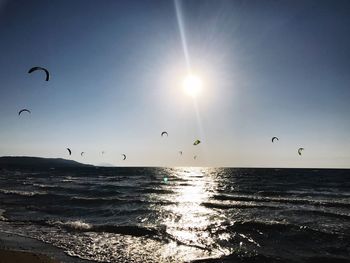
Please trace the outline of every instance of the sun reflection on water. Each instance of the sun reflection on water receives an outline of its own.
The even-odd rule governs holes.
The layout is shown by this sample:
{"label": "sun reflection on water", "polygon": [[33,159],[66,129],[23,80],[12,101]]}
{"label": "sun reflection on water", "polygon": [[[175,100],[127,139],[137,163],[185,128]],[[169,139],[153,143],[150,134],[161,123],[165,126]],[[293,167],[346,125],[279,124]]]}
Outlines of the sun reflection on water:
{"label": "sun reflection on water", "polygon": [[226,254],[222,251],[214,250],[215,244],[215,240],[211,237],[210,232],[212,226],[220,223],[220,214],[213,209],[205,207],[202,204],[209,201],[211,197],[215,194],[216,182],[212,176],[211,168],[175,168],[170,171],[168,184],[163,187],[171,188],[173,194],[161,197],[167,200],[170,204],[162,207],[162,210],[159,223],[166,226],[166,231],[177,243],[170,242],[168,246],[164,251],[163,256],[167,258],[171,257],[174,252],[179,253],[179,245],[186,245],[185,250],[183,254],[184,260],[189,260],[200,257],[216,256]]}

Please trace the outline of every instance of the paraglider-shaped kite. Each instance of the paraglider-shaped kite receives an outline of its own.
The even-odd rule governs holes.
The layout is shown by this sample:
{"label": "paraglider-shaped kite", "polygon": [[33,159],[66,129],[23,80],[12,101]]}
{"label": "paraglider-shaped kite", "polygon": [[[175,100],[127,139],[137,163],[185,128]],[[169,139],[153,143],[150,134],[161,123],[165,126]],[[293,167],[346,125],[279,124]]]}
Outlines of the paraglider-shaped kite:
{"label": "paraglider-shaped kite", "polygon": [[31,114],[31,111],[27,109],[23,109],[18,112],[18,116],[22,115],[20,114],[24,112],[29,112],[27,113]]}
{"label": "paraglider-shaped kite", "polygon": [[197,145],[201,143],[201,141],[199,140],[197,140],[192,144],[196,146]]}
{"label": "paraglider-shaped kite", "polygon": [[128,157],[124,154],[122,154],[123,158],[123,160],[126,160],[127,158]]}
{"label": "paraglider-shaped kite", "polygon": [[50,73],[49,72],[46,68],[40,67],[32,67],[28,72],[29,74],[35,71],[40,70],[44,71],[46,74],[46,79],[44,80],[49,81],[50,77]]}
{"label": "paraglider-shaped kite", "polygon": [[275,140],[279,141],[278,137],[273,137],[272,140],[272,144]]}
{"label": "paraglider-shaped kite", "polygon": [[72,153],[70,149],[71,148],[66,148],[69,153],[70,156]]}
{"label": "paraglider-shaped kite", "polygon": [[298,154],[301,156],[302,155],[302,151],[304,151],[304,148],[299,148],[298,150]]}
{"label": "paraglider-shaped kite", "polygon": [[81,152],[81,156],[83,156],[85,153],[86,152]]}
{"label": "paraglider-shaped kite", "polygon": [[161,134],[162,138],[165,134],[168,138],[168,133],[165,131],[164,130]]}

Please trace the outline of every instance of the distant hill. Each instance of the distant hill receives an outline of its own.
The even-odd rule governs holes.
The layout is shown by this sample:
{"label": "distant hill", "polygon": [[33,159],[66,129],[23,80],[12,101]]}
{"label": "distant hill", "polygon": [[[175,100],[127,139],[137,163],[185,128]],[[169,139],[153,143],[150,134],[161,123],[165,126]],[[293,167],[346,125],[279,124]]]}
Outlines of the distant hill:
{"label": "distant hill", "polygon": [[51,158],[29,157],[10,157],[6,156],[4,157],[0,157],[0,168],[30,168],[28,169],[34,168],[39,169],[64,168],[74,168],[93,167],[92,165],[88,165],[77,162],[76,161],[68,160],[60,158]]}
{"label": "distant hill", "polygon": [[115,165],[114,164],[106,163],[99,163],[98,166],[101,167],[115,167]]}

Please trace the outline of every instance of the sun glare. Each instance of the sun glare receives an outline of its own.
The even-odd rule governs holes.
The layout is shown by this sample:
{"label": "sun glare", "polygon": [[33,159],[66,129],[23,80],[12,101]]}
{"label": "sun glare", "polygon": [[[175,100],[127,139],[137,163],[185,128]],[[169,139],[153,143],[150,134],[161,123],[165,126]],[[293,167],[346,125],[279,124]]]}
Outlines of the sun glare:
{"label": "sun glare", "polygon": [[194,75],[189,75],[185,77],[183,81],[183,88],[186,93],[187,94],[192,97],[194,98],[198,96],[202,89],[203,84],[202,81],[198,76]]}

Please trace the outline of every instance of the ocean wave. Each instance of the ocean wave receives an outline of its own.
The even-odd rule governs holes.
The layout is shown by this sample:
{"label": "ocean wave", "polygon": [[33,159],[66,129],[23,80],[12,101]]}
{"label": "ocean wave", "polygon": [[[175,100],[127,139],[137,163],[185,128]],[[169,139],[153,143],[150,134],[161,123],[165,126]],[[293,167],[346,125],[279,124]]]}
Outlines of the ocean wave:
{"label": "ocean wave", "polygon": [[61,180],[59,181],[64,182],[73,182],[77,180],[79,180],[79,178],[70,176],[66,176]]}
{"label": "ocean wave", "polygon": [[148,188],[143,188],[145,189],[141,189],[137,190],[137,192],[144,193],[148,193],[165,194],[174,194],[174,191],[172,190],[164,189]]}
{"label": "ocean wave", "polygon": [[[238,251],[230,255],[219,257],[221,258],[208,258],[193,260],[189,263],[215,263],[219,262],[226,263],[232,262],[249,263],[290,263],[301,262],[289,259],[291,258],[283,258],[279,255],[269,255],[259,254],[256,252],[249,252],[242,250],[243,251]],[[348,259],[340,256],[333,256],[321,256],[309,257],[307,256],[303,257],[302,262],[315,263],[327,262],[340,263],[348,263],[349,261]]]}
{"label": "ocean wave", "polygon": [[[235,209],[233,208],[242,209],[253,209],[255,208],[260,209],[262,208],[272,210],[280,210],[284,209],[282,206],[265,203],[256,203],[240,201],[233,201],[229,202],[225,202],[221,203],[215,202],[204,202],[200,204],[206,208],[219,209]],[[301,207],[303,208],[298,207],[298,209],[294,209],[288,206],[287,212],[304,214],[312,214],[316,216],[320,216],[338,218],[343,219],[350,220],[350,214],[343,213],[332,211],[323,210],[309,209],[312,207]]]}
{"label": "ocean wave", "polygon": [[280,209],[280,207],[278,207],[270,205],[264,205],[248,203],[219,203],[209,202],[205,202],[200,205],[202,205],[207,208],[222,209],[230,209],[234,208],[245,209],[257,208],[262,209],[260,208],[275,209]]}
{"label": "ocean wave", "polygon": [[219,262],[226,263],[232,262],[249,263],[259,263],[257,262],[266,263],[286,263],[277,257],[276,258],[271,256],[257,255],[247,254],[246,250],[241,252],[240,251],[236,252],[230,255],[224,256],[217,258],[208,258],[198,259],[190,261],[190,263],[215,263]]}
{"label": "ocean wave", "polygon": [[47,223],[50,225],[55,226],[62,227],[74,230],[84,230],[82,231],[90,230],[92,227],[92,225],[81,220],[69,221],[64,222],[62,221],[56,220],[58,221],[48,221]]}
{"label": "ocean wave", "polygon": [[319,200],[314,200],[302,198],[288,198],[266,197],[257,197],[251,196],[233,195],[221,194],[219,195],[215,195],[214,198],[216,200],[220,200],[225,201],[223,200],[242,201],[267,202],[289,203],[295,204],[306,205],[320,206],[333,207],[337,207],[350,208],[350,203],[346,202],[337,201]]}
{"label": "ocean wave", "polygon": [[57,220],[55,221],[47,221],[46,224],[53,226],[65,228],[66,230],[70,230],[84,232],[100,232],[117,234],[134,236],[139,237],[143,236],[148,237],[159,237],[165,233],[165,228],[155,229],[157,228],[139,226],[135,225],[124,225],[126,226],[118,225],[95,225],[79,220],[68,221],[64,222],[64,221]]}
{"label": "ocean wave", "polygon": [[[115,196],[104,197],[102,196],[98,197],[80,196],[72,196],[74,197],[70,197],[70,200],[82,201],[82,202],[86,201],[91,202],[106,202],[110,201],[123,202],[133,202],[134,200],[127,199],[123,199]],[[138,202],[141,200],[135,200]]]}
{"label": "ocean wave", "polygon": [[0,210],[0,221],[7,221],[7,218],[3,215],[6,211],[7,210],[1,209]]}
{"label": "ocean wave", "polygon": [[114,196],[106,197],[98,197],[78,196],[74,196],[69,198],[70,202],[70,203],[88,205],[90,205],[88,206],[100,204],[101,205],[110,205],[117,204],[121,205],[126,204],[131,204],[136,205],[134,204],[145,205],[161,205],[163,206],[168,205],[172,205],[177,204],[176,202],[165,200],[154,200],[138,199],[138,197],[130,196],[123,196],[123,198],[118,197]]}
{"label": "ocean wave", "polygon": [[0,189],[0,193],[6,194],[10,194],[24,196],[30,196],[43,195],[47,195],[48,193],[44,191],[28,191],[12,190],[4,189]]}
{"label": "ocean wave", "polygon": [[43,188],[59,188],[60,186],[53,184],[46,184],[34,183],[29,181],[25,181],[21,183],[24,185],[32,186],[36,187]]}
{"label": "ocean wave", "polygon": [[346,198],[350,197],[350,194],[345,192],[337,192],[337,193],[329,191],[319,191],[307,189],[308,190],[300,190],[280,191],[265,191],[267,190],[262,191],[258,191],[258,194],[264,196],[289,196],[294,195],[300,197],[308,197],[312,196],[317,197],[322,197],[341,198]]}
{"label": "ocean wave", "polygon": [[32,185],[36,187],[43,188],[56,188],[60,186],[55,185],[51,185],[43,184],[33,183]]}
{"label": "ocean wave", "polygon": [[252,220],[248,221],[235,221],[226,229],[232,232],[239,233],[253,233],[255,232],[261,235],[266,232],[268,235],[272,235],[277,232],[281,233],[286,237],[291,238],[290,234],[291,235],[298,235],[306,237],[314,237],[323,238],[326,240],[330,238],[336,238],[340,240],[340,234],[335,232],[331,232],[327,230],[315,229],[311,227],[303,225],[298,225],[286,222],[276,221],[259,221]]}
{"label": "ocean wave", "polygon": [[74,203],[81,204],[95,205],[98,204],[113,204],[117,203],[130,202],[130,200],[124,200],[120,198],[116,197],[91,197],[77,196],[73,196],[75,197],[70,197],[70,200],[74,202]]}
{"label": "ocean wave", "polygon": [[141,236],[153,237],[160,236],[161,231],[155,228],[149,227],[145,227],[133,225],[122,226],[112,225],[98,225],[100,226],[95,226],[91,229],[95,232],[105,232],[119,234],[127,235],[136,236],[140,237]]}
{"label": "ocean wave", "polygon": [[342,213],[328,211],[318,210],[287,210],[295,213],[305,213],[312,214],[316,216],[321,216],[330,217],[339,218],[343,219],[350,220],[350,214],[346,214]]}

